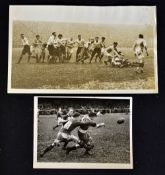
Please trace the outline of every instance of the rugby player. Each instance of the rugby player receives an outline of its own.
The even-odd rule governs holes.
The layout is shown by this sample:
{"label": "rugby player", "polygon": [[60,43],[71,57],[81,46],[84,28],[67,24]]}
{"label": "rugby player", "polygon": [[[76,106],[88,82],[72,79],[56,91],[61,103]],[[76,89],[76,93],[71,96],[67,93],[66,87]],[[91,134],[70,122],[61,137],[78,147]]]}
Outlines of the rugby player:
{"label": "rugby player", "polygon": [[70,146],[66,147],[66,154],[69,154],[70,152],[79,148],[85,148],[85,153],[83,154],[87,155],[90,155],[90,152],[89,151],[94,148],[94,144],[92,138],[89,133],[88,130],[89,127],[94,127],[99,128],[105,126],[105,124],[103,123],[96,124],[93,120],[93,117],[95,117],[101,114],[99,113],[101,112],[97,112],[97,113],[91,110],[88,114],[83,115],[82,119],[80,119],[82,120],[80,121],[87,125],[83,125],[79,126],[78,132],[78,136],[81,144],[77,145]]}
{"label": "rugby player", "polygon": [[43,64],[45,59],[46,53],[46,51],[47,43],[43,43],[41,46],[41,51],[40,60]]}
{"label": "rugby player", "polygon": [[101,42],[99,41],[99,37],[95,37],[95,40],[93,44],[94,49],[91,56],[89,64],[90,63],[91,63],[93,59],[93,58],[96,54],[96,58],[97,56],[100,60],[101,52]]}
{"label": "rugby player", "polygon": [[70,116],[71,118],[73,114],[73,110],[71,107],[68,112],[68,113],[64,110],[62,111],[61,107],[60,107],[57,113],[57,125],[53,127],[53,129],[54,131],[57,127],[62,126],[61,120],[65,119],[63,120],[65,120],[69,118]]}
{"label": "rugby player", "polygon": [[90,38],[89,41],[88,41],[84,43],[84,47],[82,48],[80,53],[79,56],[79,62],[80,60],[83,64],[85,60],[91,57],[90,50],[89,51],[90,47],[91,44],[90,40]]}
{"label": "rugby player", "polygon": [[73,52],[73,50],[75,42],[74,42],[72,37],[68,39],[67,42],[66,52],[67,56],[67,60],[70,60],[72,56]]}
{"label": "rugby player", "polygon": [[[102,59],[104,55],[105,47],[106,49],[105,43],[105,39],[107,38],[103,37],[101,39],[101,53],[99,62],[101,62]],[[96,59],[97,59],[97,58],[96,57]]]}
{"label": "rugby player", "polygon": [[31,49],[31,57],[35,57],[36,59],[37,64],[39,61],[39,60],[41,53],[41,49],[42,41],[40,39],[40,35],[36,35],[36,36],[32,44]]}
{"label": "rugby player", "polygon": [[23,47],[20,58],[19,59],[17,63],[18,65],[20,63],[24,55],[27,54],[28,56],[28,63],[29,63],[31,55],[30,48],[30,46],[28,40],[24,35],[25,34],[20,34],[21,39]]}
{"label": "rugby player", "polygon": [[53,60],[54,59],[55,51],[56,47],[55,49],[56,45],[55,46],[56,42],[56,32],[53,32],[51,36],[49,38],[47,44],[48,52],[49,50],[48,60]]}
{"label": "rugby player", "polygon": [[145,55],[144,54],[144,49],[145,51],[147,56],[149,55],[147,49],[147,45],[145,40],[143,34],[139,34],[138,38],[135,42],[133,48],[133,50],[137,59],[138,67],[137,65],[136,72],[139,73],[143,73],[144,63],[144,59]]}
{"label": "rugby player", "polygon": [[59,60],[59,62],[64,62],[64,60],[66,57],[66,47],[65,49],[66,44],[66,40],[64,38],[63,40],[63,35],[61,34],[59,34],[57,40],[57,49]]}
{"label": "rugby player", "polygon": [[63,126],[61,128],[58,133],[56,138],[53,143],[44,150],[40,155],[42,158],[48,151],[53,150],[51,149],[55,147],[53,146],[60,146],[60,143],[64,142],[64,144],[62,148],[63,149],[65,150],[68,143],[72,141],[77,144],[74,146],[79,147],[80,144],[81,146],[81,142],[77,137],[72,134],[72,131],[76,128],[80,126],[84,126],[92,124],[90,123],[92,122],[87,122],[85,123],[81,121],[80,120],[79,118],[80,114],[78,113],[74,113],[73,115],[66,120],[61,120]]}
{"label": "rugby player", "polygon": [[77,45],[76,58],[76,62],[80,61],[79,60],[79,55],[84,46],[85,42],[83,38],[82,40],[82,37],[79,33],[78,38],[75,42]]}
{"label": "rugby player", "polygon": [[120,57],[119,54],[120,56],[121,52],[119,52],[117,48],[118,44],[118,42],[113,42],[113,45],[106,48],[105,47],[104,54],[107,58],[106,62],[105,60],[104,62],[107,66],[109,62],[111,65],[112,61],[113,63],[116,57]]}

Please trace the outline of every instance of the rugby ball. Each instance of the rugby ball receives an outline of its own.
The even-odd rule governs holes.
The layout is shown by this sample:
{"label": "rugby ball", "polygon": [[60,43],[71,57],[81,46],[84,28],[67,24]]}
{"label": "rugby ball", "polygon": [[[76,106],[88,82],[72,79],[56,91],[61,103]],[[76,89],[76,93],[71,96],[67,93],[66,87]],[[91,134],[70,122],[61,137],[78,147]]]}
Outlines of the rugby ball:
{"label": "rugby ball", "polygon": [[121,118],[117,120],[117,124],[121,124],[125,122],[125,119],[123,118]]}

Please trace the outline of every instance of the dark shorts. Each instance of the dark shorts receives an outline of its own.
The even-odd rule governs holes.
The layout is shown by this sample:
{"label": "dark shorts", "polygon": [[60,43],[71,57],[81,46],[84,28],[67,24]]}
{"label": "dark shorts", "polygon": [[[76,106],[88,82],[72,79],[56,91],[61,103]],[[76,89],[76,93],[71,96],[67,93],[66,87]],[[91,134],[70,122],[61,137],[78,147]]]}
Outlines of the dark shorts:
{"label": "dark shorts", "polygon": [[79,131],[78,130],[78,135],[79,139],[85,143],[86,145],[88,143],[90,139],[90,135],[87,133],[89,132],[83,133]]}
{"label": "dark shorts", "polygon": [[78,130],[78,136],[81,142],[81,147],[82,147],[89,151],[94,148],[94,145],[91,139],[90,140],[90,135],[87,133],[89,132],[83,133]]}
{"label": "dark shorts", "polygon": [[55,55],[55,50],[56,50],[54,46],[52,45],[48,45],[49,56],[50,55],[51,56]]}
{"label": "dark shorts", "polygon": [[61,45],[62,46],[58,47],[58,52],[59,56],[64,55],[65,55],[66,51],[66,48],[65,47]]}
{"label": "dark shorts", "polygon": [[28,45],[24,45],[22,52],[22,55],[25,55],[26,53],[30,55],[30,46]]}

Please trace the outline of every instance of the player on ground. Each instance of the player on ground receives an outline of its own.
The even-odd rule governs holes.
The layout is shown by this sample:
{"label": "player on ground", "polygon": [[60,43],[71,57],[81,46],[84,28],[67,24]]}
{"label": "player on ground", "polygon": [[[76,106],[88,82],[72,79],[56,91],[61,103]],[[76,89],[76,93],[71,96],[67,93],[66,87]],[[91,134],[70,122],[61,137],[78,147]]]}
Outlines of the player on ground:
{"label": "player on ground", "polygon": [[24,35],[25,34],[22,34],[20,35],[23,47],[21,55],[17,63],[18,65],[20,63],[24,55],[27,54],[28,56],[28,63],[29,63],[31,55],[30,48],[30,46],[28,40]]}
{"label": "player on ground", "polygon": [[144,49],[145,51],[147,56],[149,55],[147,49],[147,45],[145,39],[144,41],[144,37],[143,34],[139,34],[139,36],[137,40],[135,42],[133,48],[133,50],[138,61],[137,60],[138,64],[138,67],[137,65],[136,72],[139,73],[143,73],[144,63],[144,56],[145,58],[144,53]]}

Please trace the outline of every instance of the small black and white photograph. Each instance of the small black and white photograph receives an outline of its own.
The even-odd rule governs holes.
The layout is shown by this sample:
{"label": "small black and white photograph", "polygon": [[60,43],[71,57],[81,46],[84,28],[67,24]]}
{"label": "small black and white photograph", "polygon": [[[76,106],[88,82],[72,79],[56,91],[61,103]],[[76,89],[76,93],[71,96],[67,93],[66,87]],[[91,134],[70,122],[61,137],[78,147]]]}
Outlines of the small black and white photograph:
{"label": "small black and white photograph", "polygon": [[33,159],[33,168],[41,168],[80,169],[133,169],[132,136],[132,97],[94,97],[52,96],[34,96],[34,136]]}
{"label": "small black and white photograph", "polygon": [[45,94],[58,93],[108,93],[158,93],[157,60],[157,42],[156,19],[156,6],[67,6],[57,5],[47,6],[37,5],[33,6],[27,5],[11,5],[9,9],[9,31],[8,76],[8,93],[47,93]]}

